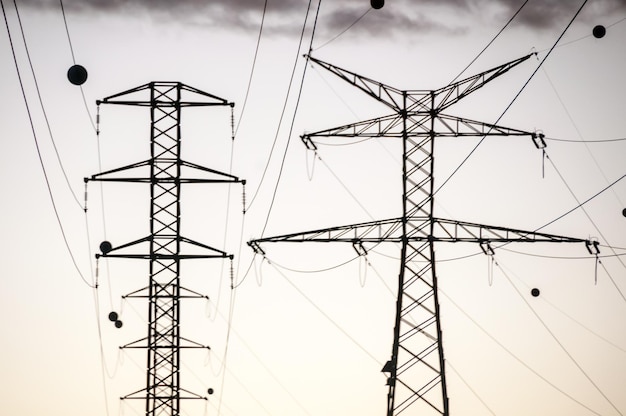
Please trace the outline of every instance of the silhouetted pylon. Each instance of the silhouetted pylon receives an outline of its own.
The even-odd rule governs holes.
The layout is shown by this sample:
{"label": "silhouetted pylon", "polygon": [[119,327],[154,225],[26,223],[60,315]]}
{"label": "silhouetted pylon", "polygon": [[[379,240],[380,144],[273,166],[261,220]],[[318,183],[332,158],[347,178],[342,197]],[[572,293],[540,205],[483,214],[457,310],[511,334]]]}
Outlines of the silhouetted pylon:
{"label": "silhouetted pylon", "polygon": [[208,298],[181,285],[180,264],[183,259],[234,258],[223,251],[185,237],[181,235],[181,191],[184,184],[221,183],[246,183],[237,177],[183,160],[181,156],[181,116],[183,107],[235,106],[231,102],[178,82],[153,82],[98,100],[98,104],[114,104],[146,107],[150,109],[150,159],[93,175],[84,181],[144,183],[150,186],[150,235],[128,243],[114,246],[107,242],[101,244],[102,253],[95,256],[149,260],[149,285],[128,294],[123,298],[146,298],[148,302],[148,336],[121,347],[147,349],[147,376],[146,387],[123,397],[122,400],[138,399],[145,400],[145,416],[177,416],[181,414],[180,401],[187,399],[207,399],[203,396],[186,390],[180,386],[180,357],[182,349],[209,347],[183,337],[180,328],[180,303],[183,298]]}
{"label": "silhouetted pylon", "polygon": [[531,57],[528,55],[435,90],[401,90],[308,56],[310,60],[393,110],[389,115],[332,128],[301,136],[308,149],[317,150],[313,137],[384,137],[401,139],[403,144],[402,173],[403,188],[402,217],[257,239],[248,243],[257,253],[264,254],[260,243],[279,242],[344,242],[353,244],[359,253],[366,251],[366,245],[392,242],[400,244],[401,248],[393,343],[391,357],[381,370],[388,375],[387,416],[397,415],[411,408],[407,415],[450,415],[444,355],[442,342],[434,246],[437,242],[476,242],[487,252],[493,249],[489,243],[535,242],[586,243],[589,249],[598,247],[587,240],[529,231],[438,218],[433,215],[434,202],[433,155],[435,137],[531,136],[536,143],[541,138],[535,133],[458,117],[443,112],[451,106]]}

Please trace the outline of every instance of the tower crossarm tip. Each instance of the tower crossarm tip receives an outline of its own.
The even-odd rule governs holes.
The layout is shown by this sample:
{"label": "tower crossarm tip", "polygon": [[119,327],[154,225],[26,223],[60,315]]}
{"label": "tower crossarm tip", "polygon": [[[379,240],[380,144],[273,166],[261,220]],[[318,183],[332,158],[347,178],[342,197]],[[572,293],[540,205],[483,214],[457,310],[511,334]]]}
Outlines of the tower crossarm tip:
{"label": "tower crossarm tip", "polygon": [[[527,55],[469,77],[450,84],[446,86],[433,91],[436,104],[435,109],[442,110],[449,107],[475,91],[481,88],[488,83],[506,73],[506,72],[530,58],[533,54],[532,53]],[[412,106],[417,106],[418,102]]]}
{"label": "tower crossarm tip", "polygon": [[434,241],[447,242],[473,242],[481,244],[490,243],[509,243],[513,242],[532,243],[544,242],[559,243],[584,243],[589,247],[588,240],[584,239],[540,232],[503,227],[437,218],[433,218],[434,225]]}

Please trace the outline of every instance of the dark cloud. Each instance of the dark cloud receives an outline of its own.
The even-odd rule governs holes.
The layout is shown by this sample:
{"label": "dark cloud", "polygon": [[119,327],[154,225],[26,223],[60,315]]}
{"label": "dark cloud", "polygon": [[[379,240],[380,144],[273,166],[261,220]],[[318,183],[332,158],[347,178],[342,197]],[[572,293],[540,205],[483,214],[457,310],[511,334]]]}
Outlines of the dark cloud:
{"label": "dark cloud", "polygon": [[[471,25],[502,24],[519,9],[524,0],[388,0],[381,10],[371,10],[369,0],[329,0],[322,2],[319,30],[328,34],[337,33],[347,28],[368,10],[371,11],[350,31],[354,33],[385,34],[399,35],[407,31],[415,32],[461,33]],[[147,0],[64,0],[63,4],[68,13],[124,14],[184,24],[198,24],[210,27],[232,30],[257,30],[265,0]],[[578,7],[578,2],[559,0],[535,0],[529,2],[515,20],[515,24],[539,30],[562,26],[573,14]],[[299,31],[308,0],[268,0],[265,30],[270,34],[279,34]],[[622,14],[626,11],[626,0],[597,0],[586,6],[584,18],[592,15],[602,18],[618,12]],[[59,3],[55,0],[21,0],[20,4],[39,9],[59,9]]]}

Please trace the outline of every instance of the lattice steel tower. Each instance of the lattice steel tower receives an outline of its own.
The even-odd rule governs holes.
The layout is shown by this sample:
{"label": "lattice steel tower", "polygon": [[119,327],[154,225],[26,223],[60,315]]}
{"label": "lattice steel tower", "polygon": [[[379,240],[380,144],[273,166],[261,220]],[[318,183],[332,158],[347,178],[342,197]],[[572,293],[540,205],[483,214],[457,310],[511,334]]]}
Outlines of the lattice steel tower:
{"label": "lattice steel tower", "polygon": [[444,113],[449,107],[526,60],[531,54],[435,90],[400,90],[311,57],[309,59],[391,109],[390,115],[358,122],[304,135],[302,139],[308,148],[315,150],[314,137],[381,137],[401,139],[403,144],[402,175],[403,188],[402,217],[251,240],[248,244],[258,253],[264,254],[260,243],[279,242],[345,242],[353,244],[358,253],[364,253],[368,244],[391,242],[400,244],[401,249],[393,343],[391,357],[382,370],[388,377],[387,416],[397,415],[406,411],[412,415],[450,415],[438,298],[435,254],[434,247],[436,242],[477,242],[487,255],[494,252],[489,243],[530,242],[585,242],[590,251],[597,251],[597,244],[581,239],[438,218],[434,216],[434,149],[435,137],[530,136],[538,147],[546,146],[542,135],[534,133],[462,118]]}
{"label": "lattice steel tower", "polygon": [[182,107],[232,106],[235,104],[218,97],[178,82],[152,82],[99,100],[97,104],[113,104],[148,107],[150,111],[150,159],[93,175],[84,181],[135,182],[150,185],[150,206],[149,235],[134,241],[114,247],[108,242],[101,243],[101,252],[95,257],[112,257],[134,259],[144,259],[149,261],[149,279],[148,286],[128,294],[127,298],[148,298],[148,332],[146,337],[121,347],[147,349],[147,374],[146,387],[121,398],[145,400],[145,415],[150,416],[176,416],[181,413],[180,401],[184,399],[207,399],[182,388],[180,381],[180,355],[183,348],[209,348],[181,336],[180,317],[181,299],[207,297],[181,286],[180,266],[183,259],[230,258],[234,256],[181,235],[181,193],[183,184],[198,183],[246,183],[237,177],[185,161],[181,157],[181,123]]}

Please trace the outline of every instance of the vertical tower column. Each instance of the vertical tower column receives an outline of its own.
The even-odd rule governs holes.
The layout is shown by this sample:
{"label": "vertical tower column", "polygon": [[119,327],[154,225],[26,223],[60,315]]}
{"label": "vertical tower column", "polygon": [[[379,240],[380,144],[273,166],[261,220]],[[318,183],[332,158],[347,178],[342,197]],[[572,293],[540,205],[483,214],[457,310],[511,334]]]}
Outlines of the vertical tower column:
{"label": "vertical tower column", "polygon": [[148,339],[146,401],[146,415],[178,415],[180,411],[180,370],[179,366],[180,354],[180,329],[179,325],[180,307],[180,224],[181,219],[180,206],[181,177],[180,128],[180,84],[153,84],[151,90],[151,118],[150,211],[150,266]]}

